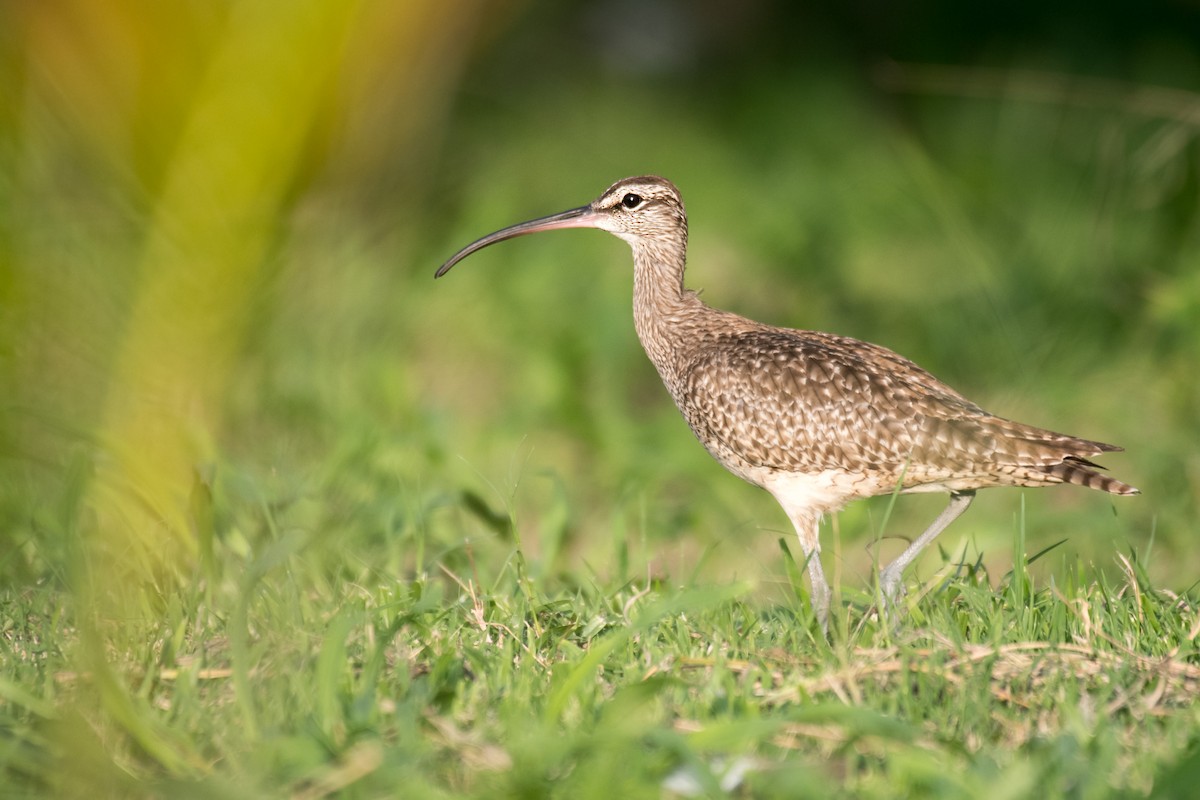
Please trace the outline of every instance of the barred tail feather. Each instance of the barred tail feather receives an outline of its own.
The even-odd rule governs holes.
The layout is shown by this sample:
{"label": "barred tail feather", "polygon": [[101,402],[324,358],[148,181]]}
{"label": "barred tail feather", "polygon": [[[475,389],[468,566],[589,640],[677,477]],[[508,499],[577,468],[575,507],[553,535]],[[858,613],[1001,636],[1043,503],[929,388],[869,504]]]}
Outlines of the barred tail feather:
{"label": "barred tail feather", "polygon": [[1141,494],[1139,489],[1096,471],[1099,466],[1081,458],[1068,456],[1063,462],[1045,467],[1046,473],[1064,482],[1119,495],[1132,495]]}

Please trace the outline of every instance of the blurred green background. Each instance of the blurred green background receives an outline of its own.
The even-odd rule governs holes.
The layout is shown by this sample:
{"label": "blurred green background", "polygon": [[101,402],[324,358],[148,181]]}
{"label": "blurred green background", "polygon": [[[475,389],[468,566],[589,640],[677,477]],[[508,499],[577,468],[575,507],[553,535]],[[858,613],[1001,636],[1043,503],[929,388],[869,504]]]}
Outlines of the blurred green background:
{"label": "blurred green background", "polygon": [[[9,586],[55,582],[122,609],[163,598],[221,552],[250,552],[283,535],[298,536],[315,564],[333,550],[401,576],[462,558],[506,558],[518,535],[534,569],[570,580],[641,573],[757,578],[769,599],[783,573],[776,540],[792,531],[771,498],[725,474],[692,438],[639,348],[630,319],[631,263],[626,245],[592,231],[532,237],[486,251],[435,284],[432,271],[457,248],[494,228],[585,203],[621,176],[658,172],[682,188],[692,223],[690,284],[711,304],[778,325],[828,330],[884,344],[916,361],[997,414],[1127,447],[1103,463],[1145,494],[1123,501],[1077,489],[987,492],[941,542],[952,556],[983,554],[995,577],[1007,569],[1012,529],[1023,512],[1031,551],[1068,539],[1042,566],[1112,568],[1114,553],[1136,551],[1158,582],[1183,591],[1200,575],[1195,541],[1200,472],[1200,148],[1200,17],[1191,4],[1010,4],[985,10],[958,3],[613,2],[152,2],[148,0],[8,0],[0,6],[0,572]],[[929,522],[942,498],[903,499],[883,529],[885,501],[846,510],[825,555],[847,583],[865,584],[882,531],[881,560]]]}

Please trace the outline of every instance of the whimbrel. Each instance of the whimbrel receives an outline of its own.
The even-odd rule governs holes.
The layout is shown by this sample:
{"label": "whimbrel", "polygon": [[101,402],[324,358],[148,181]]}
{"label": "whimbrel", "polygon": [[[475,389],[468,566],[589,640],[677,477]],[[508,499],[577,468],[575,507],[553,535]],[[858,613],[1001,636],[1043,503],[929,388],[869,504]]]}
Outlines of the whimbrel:
{"label": "whimbrel", "polygon": [[889,602],[902,590],[902,571],[969,506],[977,489],[998,486],[1034,487],[1070,483],[1119,495],[1139,494],[1138,489],[1102,474],[1089,458],[1122,448],[1025,425],[990,414],[916,364],[881,346],[829,333],[773,327],[708,306],[684,286],[688,221],[679,190],[663,177],[649,176],[619,180],[588,205],[504,228],[464,247],[435,272],[439,278],[465,257],[489,245],[518,236],[555,229],[590,227],[610,232],[631,244],[634,260],[633,306],[636,332],[648,356],[692,431],[712,456],[733,474],[772,493],[793,523],[808,565],[814,613],[825,630],[831,594],[820,561],[819,522],[851,500],[896,492],[949,492],[951,501],[927,529],[880,572],[880,590]]}

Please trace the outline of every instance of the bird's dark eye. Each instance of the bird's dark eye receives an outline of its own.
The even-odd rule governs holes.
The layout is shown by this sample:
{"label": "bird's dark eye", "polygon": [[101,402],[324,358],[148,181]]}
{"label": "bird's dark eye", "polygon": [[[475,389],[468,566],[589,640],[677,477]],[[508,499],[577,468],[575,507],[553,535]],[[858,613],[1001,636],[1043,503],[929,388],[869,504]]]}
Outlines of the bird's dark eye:
{"label": "bird's dark eye", "polygon": [[640,205],[643,201],[643,198],[636,194],[630,193],[623,196],[621,203],[628,209],[633,209]]}

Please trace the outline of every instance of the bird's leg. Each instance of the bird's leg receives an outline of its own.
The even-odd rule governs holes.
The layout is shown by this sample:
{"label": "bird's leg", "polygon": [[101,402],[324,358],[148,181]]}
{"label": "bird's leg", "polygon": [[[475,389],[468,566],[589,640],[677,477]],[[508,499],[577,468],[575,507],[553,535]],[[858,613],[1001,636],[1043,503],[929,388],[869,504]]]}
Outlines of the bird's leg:
{"label": "bird's leg", "polygon": [[807,561],[812,593],[811,602],[814,613],[824,634],[828,634],[828,617],[831,598],[831,590],[825,578],[820,558],[819,546],[805,553]]}
{"label": "bird's leg", "polygon": [[890,603],[895,600],[900,589],[902,573],[917,557],[926,546],[931,542],[948,526],[968,508],[974,498],[975,490],[951,492],[950,502],[929,527],[880,573],[880,588],[885,599]]}
{"label": "bird's leg", "polygon": [[793,508],[783,505],[795,528],[806,563],[811,585],[811,604],[815,615],[823,633],[828,634],[828,616],[831,598],[831,590],[825,578],[820,558],[819,529],[820,515],[807,508]]}

